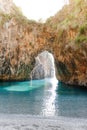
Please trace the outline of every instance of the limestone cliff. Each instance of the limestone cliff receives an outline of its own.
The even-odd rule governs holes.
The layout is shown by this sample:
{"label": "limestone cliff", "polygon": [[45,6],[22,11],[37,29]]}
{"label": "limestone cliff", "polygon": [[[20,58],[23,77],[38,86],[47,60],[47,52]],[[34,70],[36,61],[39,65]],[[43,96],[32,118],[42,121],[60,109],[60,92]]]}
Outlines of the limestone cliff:
{"label": "limestone cliff", "polygon": [[56,33],[56,39],[54,44],[53,47],[54,54],[57,66],[58,74],[58,79],[66,83],[71,84],[75,84],[87,86],[87,1],[85,0],[70,0],[70,4],[63,7],[64,8],[53,17],[48,19],[47,21],[47,25],[50,25],[50,29],[51,27]]}
{"label": "limestone cliff", "polygon": [[[33,21],[29,20],[25,17],[23,16],[21,11],[12,3],[11,4],[11,9],[13,9],[14,10],[10,12],[10,8],[5,14],[4,10],[1,9],[0,14],[0,80],[25,80],[30,79],[30,75],[32,68],[33,70],[34,63],[34,59],[38,53],[44,50],[48,47],[50,37],[53,35],[43,24],[37,23]],[[1,4],[3,7],[4,9],[4,4]]]}
{"label": "limestone cliff", "polygon": [[54,17],[49,18],[45,24],[37,23],[34,21],[29,20],[25,17],[22,14],[18,8],[12,3],[11,5],[11,9],[12,11],[6,14],[4,11],[0,11],[0,79],[3,80],[23,80],[30,79],[30,75],[35,63],[35,57],[41,52],[45,50],[47,50],[53,54],[55,59],[56,66],[58,71],[58,79],[66,83],[70,84],[74,84],[87,86],[87,1],[85,0],[74,0],[74,3],[70,0],[70,4],[63,7],[63,9],[57,13]]}

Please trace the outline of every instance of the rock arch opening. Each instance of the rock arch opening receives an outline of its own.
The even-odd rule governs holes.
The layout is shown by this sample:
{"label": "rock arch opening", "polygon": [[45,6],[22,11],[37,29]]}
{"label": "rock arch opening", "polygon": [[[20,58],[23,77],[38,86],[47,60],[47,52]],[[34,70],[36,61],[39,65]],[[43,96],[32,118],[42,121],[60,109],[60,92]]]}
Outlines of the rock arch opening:
{"label": "rock arch opening", "polygon": [[32,80],[33,79],[37,79],[52,78],[56,78],[55,63],[54,58],[52,54],[53,53],[51,53],[47,51],[44,51],[39,54],[38,55],[35,59],[35,65],[31,73]]}

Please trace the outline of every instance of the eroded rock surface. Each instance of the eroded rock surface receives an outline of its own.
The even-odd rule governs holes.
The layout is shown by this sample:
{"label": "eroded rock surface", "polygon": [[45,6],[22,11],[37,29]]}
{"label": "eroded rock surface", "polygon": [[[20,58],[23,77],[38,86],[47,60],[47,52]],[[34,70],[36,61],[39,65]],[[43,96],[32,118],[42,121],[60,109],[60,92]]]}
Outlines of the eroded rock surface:
{"label": "eroded rock surface", "polygon": [[[70,4],[69,5],[65,5],[62,10],[57,13],[54,17],[49,18],[45,24],[37,23],[34,21],[29,20],[24,17],[18,8],[12,3],[10,3],[11,10],[13,9],[15,11],[11,11],[9,10],[7,9],[9,13],[6,14],[4,10],[4,4],[0,6],[2,11],[0,11],[0,80],[23,80],[30,79],[31,77],[31,73],[35,65],[35,57],[39,54],[45,50],[46,50],[52,53],[54,57],[58,73],[57,78],[65,83],[73,85],[74,84],[76,85],[87,86],[87,12],[87,1],[85,0],[81,0],[72,2],[72,0],[70,0]],[[35,70],[34,77],[38,77],[37,80],[40,76],[42,78],[46,76],[46,72],[44,71],[43,66],[41,63],[38,68]],[[39,67],[42,71],[39,77],[39,71]],[[0,1],[2,2],[8,2],[6,1]],[[12,2],[11,0],[8,1]],[[49,78],[49,73],[48,76]]]}

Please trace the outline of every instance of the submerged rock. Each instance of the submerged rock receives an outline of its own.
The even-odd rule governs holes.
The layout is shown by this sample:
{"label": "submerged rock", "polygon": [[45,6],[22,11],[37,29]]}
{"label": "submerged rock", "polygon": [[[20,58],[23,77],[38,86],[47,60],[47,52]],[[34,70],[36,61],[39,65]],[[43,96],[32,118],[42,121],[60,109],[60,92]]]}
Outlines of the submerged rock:
{"label": "submerged rock", "polygon": [[55,68],[53,55],[47,51],[45,51],[41,53],[35,58],[36,61],[35,66],[31,74],[33,80],[34,79],[38,79],[49,78],[50,77],[51,78],[55,76]]}

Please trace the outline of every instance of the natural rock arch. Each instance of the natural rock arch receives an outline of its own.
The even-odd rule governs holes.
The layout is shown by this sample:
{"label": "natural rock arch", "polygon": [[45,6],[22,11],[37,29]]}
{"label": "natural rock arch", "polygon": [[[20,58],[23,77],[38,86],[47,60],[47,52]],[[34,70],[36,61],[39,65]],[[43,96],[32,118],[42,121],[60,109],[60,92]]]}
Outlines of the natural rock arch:
{"label": "natural rock arch", "polygon": [[35,59],[35,65],[31,73],[31,78],[33,79],[37,79],[50,78],[54,78],[56,76],[55,73],[55,63],[53,55],[49,52],[48,51],[44,51],[39,54],[38,55]]}

